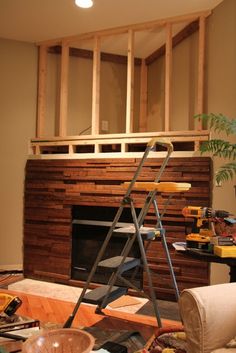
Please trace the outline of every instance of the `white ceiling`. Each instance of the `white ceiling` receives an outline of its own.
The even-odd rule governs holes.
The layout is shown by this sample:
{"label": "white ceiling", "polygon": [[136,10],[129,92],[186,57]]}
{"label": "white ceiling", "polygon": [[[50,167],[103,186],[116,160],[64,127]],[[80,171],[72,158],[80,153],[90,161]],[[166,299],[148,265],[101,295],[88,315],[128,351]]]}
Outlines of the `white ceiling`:
{"label": "white ceiling", "polygon": [[139,23],[201,11],[212,9],[224,0],[94,0],[94,6],[89,9],[81,9],[75,6],[74,0],[0,0],[0,37],[8,39],[30,42],[36,42],[94,31],[104,29],[132,24]]}

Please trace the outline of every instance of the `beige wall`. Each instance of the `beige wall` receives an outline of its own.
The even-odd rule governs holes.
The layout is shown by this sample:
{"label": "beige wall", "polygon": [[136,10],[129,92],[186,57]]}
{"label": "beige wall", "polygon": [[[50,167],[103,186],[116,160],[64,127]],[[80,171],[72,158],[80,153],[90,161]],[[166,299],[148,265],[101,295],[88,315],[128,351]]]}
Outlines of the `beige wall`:
{"label": "beige wall", "polygon": [[[27,156],[27,146],[29,138],[35,136],[36,97],[37,87],[37,50],[34,45],[0,39],[0,123],[0,148],[2,159],[1,163],[0,186],[1,201],[0,206],[1,221],[0,226],[0,265],[14,265],[22,262],[23,207],[23,195],[24,169]],[[236,101],[235,97],[236,87],[236,15],[236,0],[224,0],[224,2],[215,9],[213,14],[209,21],[207,61],[206,69],[208,106],[206,107],[209,112],[221,112],[233,117],[236,117]],[[213,206],[217,208],[226,209],[236,213],[236,202],[231,182],[220,188],[214,188]],[[188,95],[188,84],[185,79],[185,87],[183,92],[179,91],[176,98],[181,104],[176,107],[179,116],[181,116],[181,109],[191,115],[194,107],[186,108],[183,97]],[[214,267],[212,273],[212,282],[227,281],[227,268],[223,266]],[[187,42],[175,52],[176,57],[179,61],[184,52],[188,50]],[[179,65],[182,71],[186,69],[186,58]],[[180,69],[175,74],[180,78],[185,77],[186,72],[181,73]],[[86,128],[89,121],[85,120],[79,128]],[[150,122],[151,131],[155,128],[155,124]],[[113,69],[111,76],[117,74]],[[49,128],[53,130],[53,122]],[[108,68],[104,68],[105,73]],[[71,129],[76,128],[71,125]],[[56,95],[55,91],[51,94]]]}
{"label": "beige wall", "polygon": [[[195,33],[183,41],[177,46],[173,48],[172,71],[172,85],[171,96],[170,119],[170,130],[175,131],[194,129],[193,116],[197,113],[196,108],[197,67],[198,49],[198,33]],[[165,57],[162,56],[148,67],[148,106],[147,125],[148,131],[164,131],[165,101]]]}
{"label": "beige wall", "polygon": [[28,141],[35,133],[36,96],[37,68],[37,51],[34,45],[18,42],[0,39],[0,152],[1,158],[0,191],[0,265],[13,265],[22,263],[22,245],[23,223],[23,194],[24,172],[25,163],[27,158]]}
{"label": "beige wall", "polygon": [[[113,62],[101,61],[100,78],[100,133],[124,133],[126,126],[126,100],[127,78],[127,65]],[[67,135],[71,136],[80,135],[82,131],[86,130],[86,134],[91,133],[92,101],[92,85],[93,63],[91,59],[80,58],[71,56],[69,61],[68,100],[67,131]],[[60,64],[60,55],[54,54],[47,54],[47,73],[46,116],[43,136],[51,137],[58,135],[59,96]],[[136,66],[134,72],[135,77],[134,98],[134,131],[138,131],[139,102],[140,82],[140,66]],[[102,121],[107,122],[108,129],[103,131],[102,127]]]}

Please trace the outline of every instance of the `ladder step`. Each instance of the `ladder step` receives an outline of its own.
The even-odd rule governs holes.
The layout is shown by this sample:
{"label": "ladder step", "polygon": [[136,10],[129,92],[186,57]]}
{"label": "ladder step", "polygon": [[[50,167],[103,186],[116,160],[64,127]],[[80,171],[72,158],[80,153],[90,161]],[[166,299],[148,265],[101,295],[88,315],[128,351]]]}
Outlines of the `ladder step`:
{"label": "ladder step", "polygon": [[[99,262],[98,266],[100,267],[98,268],[103,268],[107,270],[111,270],[112,271],[118,268],[123,258],[123,256],[114,256],[116,257],[109,258]],[[140,259],[130,257],[126,257],[126,258],[122,267],[121,273],[127,271],[136,267],[140,265],[141,262]]]}
{"label": "ladder step", "polygon": [[[85,295],[82,301],[88,303],[97,305],[101,304],[104,298],[108,291],[109,287],[109,285],[103,285],[105,286],[98,287],[95,289],[85,294]],[[111,292],[108,297],[107,300],[106,305],[111,302],[126,294],[127,292],[127,288],[123,287],[121,287],[113,286]]]}
{"label": "ladder step", "polygon": [[[140,233],[143,239],[144,238],[146,240],[154,240],[156,236],[160,235],[160,231],[154,228],[141,226],[140,229]],[[132,226],[126,227],[118,228],[113,231],[115,233],[119,233],[119,235],[123,235],[122,234],[127,236],[133,234],[137,233],[136,232],[134,225],[130,225]]]}

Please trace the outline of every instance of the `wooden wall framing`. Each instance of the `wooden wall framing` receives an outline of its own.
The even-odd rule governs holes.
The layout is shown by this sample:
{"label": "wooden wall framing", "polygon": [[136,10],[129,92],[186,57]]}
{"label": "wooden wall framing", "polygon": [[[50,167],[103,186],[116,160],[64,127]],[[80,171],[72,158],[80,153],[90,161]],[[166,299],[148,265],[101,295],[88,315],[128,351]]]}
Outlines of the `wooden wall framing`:
{"label": "wooden wall framing", "polygon": [[[197,13],[144,23],[94,32],[81,35],[47,41],[39,43],[38,94],[37,124],[36,133],[36,140],[34,137],[34,143],[43,141],[45,126],[45,108],[47,72],[47,53],[53,50],[51,49],[61,47],[61,69],[60,80],[58,136],[62,138],[68,137],[67,132],[68,86],[69,54],[71,50],[77,51],[70,46],[76,41],[81,42],[90,40],[94,40],[94,46],[93,53],[85,50],[76,50],[82,54],[93,58],[92,105],[92,124],[90,137],[96,139],[100,134],[99,130],[100,122],[99,110],[100,106],[100,63],[103,56],[108,58],[109,54],[102,53],[100,49],[100,42],[102,38],[126,33],[128,35],[127,52],[127,72],[126,118],[126,126],[125,131],[126,137],[133,137],[134,131],[133,123],[134,103],[134,67],[135,63],[142,65],[141,76],[140,107],[139,132],[145,133],[147,128],[146,122],[147,100],[147,66],[160,55],[165,55],[165,108],[164,131],[171,133],[170,126],[172,95],[172,48],[189,35],[199,29],[198,68],[197,109],[198,113],[202,113],[204,109],[204,91],[205,35],[206,18],[210,15],[210,11],[206,11]],[[166,28],[166,42],[164,46],[158,49],[150,56],[141,61],[136,60],[134,56],[134,42],[135,34],[139,31],[156,28]],[[184,29],[173,38],[172,27],[179,23],[189,23]],[[203,126],[199,123],[196,130],[201,131]],[[123,60],[122,56],[118,56],[119,60]],[[196,143],[200,142],[196,138]],[[184,137],[185,131],[182,131]]]}

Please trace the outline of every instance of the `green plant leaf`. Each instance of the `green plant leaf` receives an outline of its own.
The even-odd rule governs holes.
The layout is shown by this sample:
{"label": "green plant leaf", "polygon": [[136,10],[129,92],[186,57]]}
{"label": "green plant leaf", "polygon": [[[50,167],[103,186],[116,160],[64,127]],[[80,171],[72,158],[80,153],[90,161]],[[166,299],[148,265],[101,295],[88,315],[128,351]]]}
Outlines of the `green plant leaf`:
{"label": "green plant leaf", "polygon": [[205,141],[203,142],[200,147],[201,152],[204,153],[209,152],[213,154],[213,156],[218,156],[223,158],[236,159],[236,144],[231,144],[230,142],[218,139],[211,139],[213,140]]}
{"label": "green plant leaf", "polygon": [[231,119],[221,114],[215,114],[212,113],[208,114],[199,114],[194,117],[203,121],[203,123],[207,123],[209,124],[209,128],[219,132],[225,132],[229,135],[230,134],[236,134],[236,119]]}
{"label": "green plant leaf", "polygon": [[234,163],[228,163],[220,167],[220,169],[216,172],[216,176],[215,174],[217,184],[219,184],[233,178],[236,173],[236,162]]}
{"label": "green plant leaf", "polygon": [[[218,184],[229,180],[233,178],[236,174],[236,162],[234,162],[236,159],[236,145],[228,141],[221,139],[210,139],[209,141],[205,141],[200,145],[200,149],[201,153],[210,153],[214,156],[222,158],[231,160],[232,161],[220,167],[216,174],[216,181]],[[198,119],[201,119],[204,124],[208,124],[209,128],[217,132],[224,132],[228,135],[232,134],[236,136],[236,119],[231,119],[221,114],[209,113],[211,114],[199,114],[194,117]]]}

